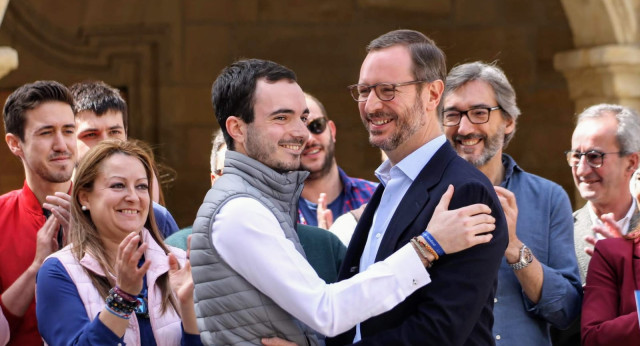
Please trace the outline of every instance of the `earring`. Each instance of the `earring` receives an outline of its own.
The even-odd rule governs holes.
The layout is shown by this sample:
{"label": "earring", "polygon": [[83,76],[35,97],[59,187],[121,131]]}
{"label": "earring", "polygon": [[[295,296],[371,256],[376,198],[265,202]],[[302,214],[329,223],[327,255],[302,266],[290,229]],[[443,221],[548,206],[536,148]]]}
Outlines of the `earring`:
{"label": "earring", "polygon": [[81,209],[84,211],[88,210],[86,209],[88,208],[84,205],[82,205]]}

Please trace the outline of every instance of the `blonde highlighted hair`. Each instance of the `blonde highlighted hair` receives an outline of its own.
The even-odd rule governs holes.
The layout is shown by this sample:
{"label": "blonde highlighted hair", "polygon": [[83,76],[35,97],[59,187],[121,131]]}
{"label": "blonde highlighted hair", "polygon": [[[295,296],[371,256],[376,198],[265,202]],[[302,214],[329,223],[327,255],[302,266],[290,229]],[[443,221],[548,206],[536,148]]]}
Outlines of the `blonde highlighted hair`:
{"label": "blonde highlighted hair", "polygon": [[[106,298],[108,291],[116,284],[108,281],[108,273],[114,273],[114,269],[109,265],[107,251],[89,211],[82,210],[82,206],[79,200],[79,195],[81,191],[89,192],[93,191],[94,183],[100,173],[103,162],[115,154],[122,154],[136,158],[143,164],[148,180],[150,193],[153,182],[153,161],[147,152],[136,143],[118,140],[105,140],[94,147],[83,157],[77,168],[72,194],[71,216],[72,220],[69,238],[72,245],[72,253],[79,262],[88,253],[96,259],[107,277],[103,277],[84,269],[101,295]],[[148,214],[145,226],[150,233],[154,241],[164,250],[165,254],[169,254],[169,250],[165,244],[156,224],[152,205],[151,196],[149,196]],[[160,289],[163,297],[162,306],[164,312],[170,304],[175,309],[177,305],[171,292],[167,272],[158,278],[156,282]]]}

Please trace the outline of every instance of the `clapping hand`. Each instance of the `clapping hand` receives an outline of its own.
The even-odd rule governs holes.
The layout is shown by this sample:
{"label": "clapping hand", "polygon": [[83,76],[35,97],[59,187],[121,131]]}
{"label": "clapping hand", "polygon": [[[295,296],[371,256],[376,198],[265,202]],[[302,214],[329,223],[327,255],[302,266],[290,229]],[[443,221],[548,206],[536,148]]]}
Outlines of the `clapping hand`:
{"label": "clapping hand", "polygon": [[321,192],[318,200],[317,211],[318,228],[328,229],[332,226],[333,222],[333,215],[331,210],[327,208],[326,194]]}
{"label": "clapping hand", "polygon": [[[613,213],[609,213],[603,214],[600,218],[603,224],[596,225],[592,226],[592,230],[596,233],[601,235],[605,238],[618,238],[622,237],[622,230],[619,225],[615,221]],[[597,239],[593,236],[585,236],[584,239],[585,241],[593,246],[595,246]],[[593,254],[594,250],[592,247],[588,247],[583,250],[590,256],[594,255]]]}
{"label": "clapping hand", "polygon": [[144,276],[151,265],[151,261],[147,260],[140,268],[138,264],[149,244],[143,242],[139,247],[140,239],[140,235],[136,232],[132,232],[120,243],[117,254],[115,268],[117,278],[116,283],[118,287],[128,294],[135,296],[141,292],[143,285],[143,280]]}
{"label": "clapping hand", "polygon": [[58,219],[59,223],[62,227],[63,231],[63,244],[67,244],[67,236],[70,228],[71,212],[70,214],[71,206],[71,197],[67,193],[61,192],[57,192],[53,195],[49,195],[45,197],[47,202],[43,204],[43,208],[49,210],[56,219]]}

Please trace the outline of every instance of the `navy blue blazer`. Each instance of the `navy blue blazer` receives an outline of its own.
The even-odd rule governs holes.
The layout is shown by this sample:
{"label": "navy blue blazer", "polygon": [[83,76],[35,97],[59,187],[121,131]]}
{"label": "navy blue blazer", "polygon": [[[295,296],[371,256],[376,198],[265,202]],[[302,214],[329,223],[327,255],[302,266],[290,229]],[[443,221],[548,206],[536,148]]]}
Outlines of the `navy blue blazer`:
{"label": "navy blue blazer", "polygon": [[[457,155],[448,141],[436,153],[422,170],[401,201],[386,230],[375,260],[382,261],[425,230],[437,204],[449,185],[454,185],[455,189],[449,208],[454,209],[477,203],[483,203],[489,206],[497,222],[491,241],[460,252],[442,257],[429,270],[432,282],[415,292],[404,301],[386,313],[373,317],[361,323],[361,345],[495,345],[491,332],[493,324],[493,302],[496,290],[498,270],[508,243],[508,229],[500,203],[492,185],[485,175]],[[364,249],[375,211],[379,205],[384,187],[380,184],[361,217],[350,243],[339,276],[339,280],[347,279],[358,273],[360,258]],[[352,344],[356,328],[327,340],[327,345]]]}

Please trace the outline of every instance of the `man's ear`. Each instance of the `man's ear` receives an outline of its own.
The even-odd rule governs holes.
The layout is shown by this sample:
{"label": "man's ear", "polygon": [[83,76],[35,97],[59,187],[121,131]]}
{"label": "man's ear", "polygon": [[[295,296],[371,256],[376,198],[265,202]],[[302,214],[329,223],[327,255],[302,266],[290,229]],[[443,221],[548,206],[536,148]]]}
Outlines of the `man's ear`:
{"label": "man's ear", "polygon": [[432,111],[436,110],[441,100],[443,93],[444,89],[444,85],[443,81],[438,79],[432,82],[426,84],[426,87],[423,87],[423,93],[426,92],[426,99],[424,103],[424,108],[425,106],[426,111]]}
{"label": "man's ear", "polygon": [[234,142],[239,142],[244,143],[246,140],[246,123],[240,118],[236,116],[229,116],[226,121],[226,126],[228,134],[233,138]]}
{"label": "man's ear", "polygon": [[[515,130],[516,122],[513,117],[508,116],[505,120],[506,125],[505,128],[505,134],[509,134],[513,132]],[[502,112],[502,110],[498,110],[501,112]]]}
{"label": "man's ear", "polygon": [[11,133],[7,133],[5,137],[5,140],[11,152],[22,159],[24,158],[23,150],[21,145],[22,143],[18,136],[15,136],[17,135]]}
{"label": "man's ear", "polygon": [[628,155],[629,159],[629,165],[627,168],[627,170],[631,172],[632,175],[638,168],[640,154],[637,152],[635,152]]}
{"label": "man's ear", "polygon": [[336,128],[335,123],[331,120],[330,119],[327,123],[331,132],[331,136],[334,144],[336,141]]}

